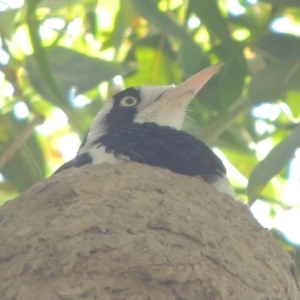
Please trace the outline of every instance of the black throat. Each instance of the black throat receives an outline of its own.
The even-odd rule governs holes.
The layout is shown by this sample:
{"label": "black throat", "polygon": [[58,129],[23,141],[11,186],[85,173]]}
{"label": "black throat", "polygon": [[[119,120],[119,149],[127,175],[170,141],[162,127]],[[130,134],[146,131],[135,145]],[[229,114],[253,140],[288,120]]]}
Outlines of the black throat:
{"label": "black throat", "polygon": [[134,123],[127,128],[122,128],[105,134],[95,141],[94,144],[96,147],[105,146],[107,152],[112,152],[115,156],[122,155],[127,156],[130,160],[154,166],[168,169],[176,173],[192,176],[198,175],[202,176],[205,181],[209,182],[212,176],[221,175],[227,172],[221,160],[216,156],[212,150],[201,141],[183,131],[177,130],[167,126],[160,126],[154,123]]}

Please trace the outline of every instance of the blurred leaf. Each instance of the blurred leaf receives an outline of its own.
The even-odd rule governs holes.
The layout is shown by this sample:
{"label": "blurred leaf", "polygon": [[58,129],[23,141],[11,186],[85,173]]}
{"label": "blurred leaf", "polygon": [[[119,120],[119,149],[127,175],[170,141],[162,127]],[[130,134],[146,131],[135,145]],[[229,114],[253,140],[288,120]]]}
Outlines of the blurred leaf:
{"label": "blurred leaf", "polygon": [[286,95],[285,100],[285,101],[288,105],[291,110],[292,113],[295,118],[298,118],[300,115],[300,91],[298,90],[289,90]]}
{"label": "blurred leaf", "polygon": [[154,1],[150,0],[151,1],[130,0],[136,10],[140,15],[159,28],[165,33],[174,37],[180,40],[184,43],[185,42],[195,46],[194,40],[187,34],[185,30],[165,13],[159,10],[156,5]]}
{"label": "blurred leaf", "polygon": [[[235,124],[235,126],[231,127],[221,135],[217,143],[215,144],[224,146],[225,147],[234,151],[238,151],[243,155],[248,155],[250,152],[254,157],[255,155],[253,151],[249,149],[249,140],[248,133],[243,125],[239,124]],[[251,171],[253,167],[253,165],[252,164]],[[248,174],[250,173],[249,171]]]}
{"label": "blurred leaf", "polygon": [[180,58],[180,64],[184,74],[185,74],[186,79],[187,78],[193,75],[201,70],[201,64],[204,58],[202,53],[199,48],[191,47],[189,44],[183,43],[181,47],[179,52]]}
{"label": "blurred leaf", "polygon": [[41,6],[44,6],[50,8],[51,10],[55,10],[62,9],[68,7],[68,8],[72,5],[80,4],[83,5],[88,8],[93,9],[95,6],[97,2],[96,0],[43,0]]}
{"label": "blurred leaf", "polygon": [[31,9],[33,10],[28,13],[32,13],[36,10],[35,9],[37,6],[42,0],[27,0],[27,4],[29,9]]}
{"label": "blurred leaf", "polygon": [[[124,75],[125,71],[121,64],[100,59],[88,56],[67,48],[60,47],[58,46],[47,50],[47,56],[53,76],[56,79],[60,93],[62,94],[65,100],[64,105],[70,106],[69,98],[71,89],[75,89],[76,95],[81,94],[97,86],[102,82],[110,79],[117,75]],[[60,107],[60,103],[52,92],[44,79],[39,74],[38,67],[36,62],[31,55],[27,61],[27,68],[30,81],[38,92],[46,99]]]}
{"label": "blurred leaf", "polygon": [[245,9],[244,13],[236,15],[236,14],[229,13],[228,18],[231,24],[237,25],[236,28],[243,27],[247,28],[251,34],[252,41],[254,41],[263,34],[269,30],[269,25],[275,14],[277,17],[277,12],[269,5],[258,0],[257,3],[253,4],[246,0],[239,0],[239,2],[243,7]]}
{"label": "blurred leaf", "polygon": [[89,29],[94,38],[97,38],[98,24],[98,20],[97,15],[95,11],[88,11],[86,15],[86,19],[88,23],[89,27]]}
{"label": "blurred leaf", "polygon": [[249,85],[248,91],[250,99],[255,103],[273,101],[275,101],[283,97],[284,94],[287,90],[289,88],[300,90],[300,50],[299,52],[299,58],[291,60],[285,60],[275,64],[271,64],[261,71],[255,75]]}
{"label": "blurred leaf", "polygon": [[[35,183],[43,179],[45,171],[45,160],[40,146],[37,140],[34,132],[32,134],[15,154],[12,160],[8,161],[1,170],[1,172],[5,177],[15,188],[19,192],[21,192],[28,188]],[[10,144],[14,142],[14,140],[19,138],[19,134],[28,126],[29,122],[15,119],[11,112],[10,114],[1,115],[0,132],[0,153],[3,153]]]}
{"label": "blurred leaf", "polygon": [[247,191],[248,196],[250,202],[256,199],[267,183],[269,181],[277,174],[281,171],[281,169],[287,165],[290,161],[294,155],[296,149],[300,147],[300,125],[288,137],[279,144],[275,146],[265,158],[255,167],[250,176]]}
{"label": "blurred leaf", "polygon": [[125,79],[126,86],[152,85],[169,85],[178,82],[181,73],[177,64],[174,59],[174,53],[173,53],[169,43],[163,35],[155,35],[143,40],[135,45],[130,51],[126,59],[128,61],[136,63],[138,67],[137,72]]}
{"label": "blurred leaf", "polygon": [[216,0],[212,0],[208,1],[204,0],[190,0],[189,2],[190,8],[205,24],[211,33],[220,40],[221,43],[226,47],[229,52],[230,50],[234,56],[239,47],[237,43],[233,39],[231,36],[231,33],[228,27],[226,20],[221,13]]}
{"label": "blurred leaf", "polygon": [[117,57],[121,47],[125,33],[129,26],[130,21],[132,16],[132,8],[129,2],[127,1],[120,1],[120,8],[115,18],[114,30],[113,33],[113,46],[116,52],[115,57]]}
{"label": "blurred leaf", "polygon": [[237,169],[240,172],[245,176],[250,173],[253,168],[257,163],[257,159],[255,155],[254,151],[243,152],[234,150],[231,148],[227,147],[222,149],[222,150],[228,159]]}
{"label": "blurred leaf", "polygon": [[240,27],[244,27],[251,31],[256,29],[256,28],[259,24],[260,19],[255,17],[253,14],[249,15],[246,13],[239,15],[229,15],[229,19],[231,23],[236,25]]}
{"label": "blurred leaf", "polygon": [[[255,44],[255,50],[261,53],[266,59],[271,58],[274,63],[274,58],[279,60],[283,60],[300,59],[300,38],[293,35],[277,33],[271,33],[264,36],[258,40]],[[268,56],[271,55],[271,57]]]}
{"label": "blurred leaf", "polygon": [[27,0],[27,13],[26,17],[28,26],[29,33],[32,45],[34,52],[32,56],[34,60],[35,59],[37,67],[36,71],[39,75],[44,81],[47,86],[49,93],[54,94],[51,96],[55,97],[57,102],[61,104],[64,102],[64,99],[60,92],[54,79],[49,64],[45,50],[43,47],[41,37],[39,33],[39,22],[36,15],[36,10],[38,3],[42,0]]}
{"label": "blurred leaf", "polygon": [[267,2],[275,6],[280,7],[289,7],[296,6],[294,7],[300,6],[299,0],[262,0],[263,2]]}
{"label": "blurred leaf", "polygon": [[[221,79],[219,83],[220,88],[219,91],[219,97],[221,100],[221,104],[223,108],[228,108],[240,98],[244,87],[245,78],[247,74],[246,63],[244,60],[242,55],[240,55],[240,59],[239,61],[235,59],[231,60],[229,64],[225,64],[221,74]],[[240,61],[244,61],[244,65],[241,65]]]}
{"label": "blurred leaf", "polygon": [[9,9],[11,10],[1,11],[0,12],[0,31],[2,35],[6,38],[12,38],[10,37],[14,34],[15,26],[14,21],[15,23],[15,17],[18,12],[18,10],[16,9]]}
{"label": "blurred leaf", "polygon": [[191,57],[196,57],[197,61],[202,58],[203,54],[199,46],[195,42],[189,34],[178,24],[165,13],[164,13],[158,9],[154,1],[150,1],[130,0],[139,14],[157,27],[161,30],[168,35],[170,35],[179,40],[189,48],[190,53]]}

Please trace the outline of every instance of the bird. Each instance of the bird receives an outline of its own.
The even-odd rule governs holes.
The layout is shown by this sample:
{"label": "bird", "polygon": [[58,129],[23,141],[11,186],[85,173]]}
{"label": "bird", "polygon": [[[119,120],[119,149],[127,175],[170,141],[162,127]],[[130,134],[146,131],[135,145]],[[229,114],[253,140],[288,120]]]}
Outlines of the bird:
{"label": "bird", "polygon": [[226,174],[226,169],[220,158],[202,141],[182,130],[183,123],[187,107],[197,93],[220,68],[223,63],[219,63],[206,68],[177,86],[173,85],[165,86],[152,86],[130,87],[116,94],[106,102],[93,121],[84,140],[81,145],[75,158],[62,165],[55,173],[71,168],[77,168],[87,164],[99,164],[106,163],[117,164],[132,161],[166,169],[179,174],[190,176],[199,176],[218,191],[235,199],[234,191]]}

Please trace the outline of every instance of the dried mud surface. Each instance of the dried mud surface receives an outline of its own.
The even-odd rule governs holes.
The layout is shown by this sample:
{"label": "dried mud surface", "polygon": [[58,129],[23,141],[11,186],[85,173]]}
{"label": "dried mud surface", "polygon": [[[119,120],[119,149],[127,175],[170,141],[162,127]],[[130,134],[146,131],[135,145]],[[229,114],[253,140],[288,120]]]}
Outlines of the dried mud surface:
{"label": "dried mud surface", "polygon": [[261,227],[252,217],[246,206],[218,193],[199,178],[183,176],[161,169],[134,163],[121,165],[105,165],[91,166],[65,171],[37,184],[12,201],[5,203],[0,209],[0,300],[78,300],[82,299],[125,300],[181,299],[220,300],[300,300],[300,292],[295,277],[292,259],[273,239],[269,232]]}

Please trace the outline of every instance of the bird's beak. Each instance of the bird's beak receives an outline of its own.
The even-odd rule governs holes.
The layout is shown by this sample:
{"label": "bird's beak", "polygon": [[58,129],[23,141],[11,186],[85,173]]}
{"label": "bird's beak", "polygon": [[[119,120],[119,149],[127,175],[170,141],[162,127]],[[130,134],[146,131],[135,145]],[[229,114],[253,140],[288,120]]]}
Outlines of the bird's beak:
{"label": "bird's beak", "polygon": [[182,124],[184,120],[185,112],[188,105],[197,93],[215,73],[219,70],[223,63],[220,63],[207,68],[196,74],[184,82],[177,86],[160,87],[160,89],[165,91],[157,98],[152,99],[151,103],[142,108],[134,119],[134,122],[139,123],[152,122],[162,126],[167,126],[175,128],[179,130],[182,128]]}
{"label": "bird's beak", "polygon": [[224,63],[220,63],[215,65],[214,65],[207,68],[194,75],[184,82],[177,86],[168,90],[163,94],[163,98],[170,101],[175,101],[178,105],[187,107],[187,106],[193,98],[198,92],[207,82],[220,68]]}

